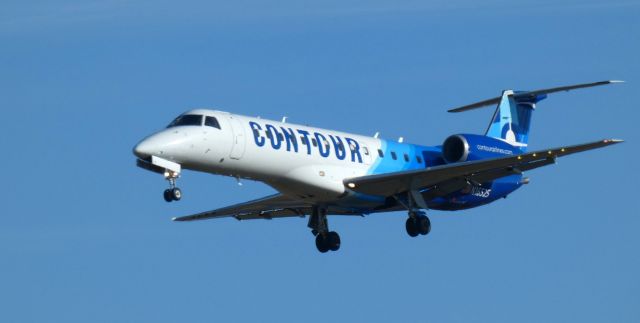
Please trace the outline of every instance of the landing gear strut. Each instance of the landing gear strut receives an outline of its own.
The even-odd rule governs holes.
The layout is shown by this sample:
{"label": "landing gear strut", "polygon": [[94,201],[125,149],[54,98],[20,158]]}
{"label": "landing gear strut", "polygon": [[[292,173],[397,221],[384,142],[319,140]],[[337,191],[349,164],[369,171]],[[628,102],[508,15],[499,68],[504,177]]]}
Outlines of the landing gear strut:
{"label": "landing gear strut", "polygon": [[317,206],[313,208],[313,212],[310,216],[308,226],[312,229],[312,233],[316,237],[315,241],[317,249],[322,253],[328,252],[329,250],[336,251],[340,248],[341,242],[339,234],[334,231],[329,231],[327,217],[327,208],[317,207]]}
{"label": "landing gear strut", "polygon": [[170,184],[170,188],[166,189],[163,194],[164,200],[167,202],[178,201],[182,198],[182,193],[180,189],[176,186],[176,181],[179,176],[178,174],[170,171],[166,171],[164,175],[166,180],[168,180]]}

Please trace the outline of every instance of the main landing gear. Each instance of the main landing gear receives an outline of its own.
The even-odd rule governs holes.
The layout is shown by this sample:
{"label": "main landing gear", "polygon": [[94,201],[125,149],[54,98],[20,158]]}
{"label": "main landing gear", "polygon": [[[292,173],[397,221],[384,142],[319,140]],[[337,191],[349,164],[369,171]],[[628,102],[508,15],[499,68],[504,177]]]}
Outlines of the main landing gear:
{"label": "main landing gear", "polygon": [[312,229],[312,233],[316,237],[315,241],[317,249],[322,253],[325,253],[329,251],[335,251],[339,250],[341,243],[340,237],[338,233],[334,231],[328,231],[327,210],[326,208],[315,206],[309,220],[308,226]]}
{"label": "main landing gear", "polygon": [[180,189],[176,186],[176,181],[179,176],[179,175],[173,172],[169,171],[168,171],[164,173],[166,180],[168,180],[170,184],[170,188],[166,189],[163,194],[164,200],[167,202],[178,201],[182,198],[182,193]]}
{"label": "main landing gear", "polygon": [[406,222],[406,230],[409,236],[414,237],[421,235],[427,235],[431,230],[431,225],[429,219],[424,211],[416,210],[412,210],[414,211],[409,211],[409,217]]}
{"label": "main landing gear", "polygon": [[408,218],[405,225],[406,230],[409,236],[414,237],[421,235],[427,235],[431,230],[431,224],[429,219],[426,215],[426,212],[422,210],[427,208],[427,204],[419,191],[411,191],[406,194],[406,200],[396,196],[397,201],[408,210]]}

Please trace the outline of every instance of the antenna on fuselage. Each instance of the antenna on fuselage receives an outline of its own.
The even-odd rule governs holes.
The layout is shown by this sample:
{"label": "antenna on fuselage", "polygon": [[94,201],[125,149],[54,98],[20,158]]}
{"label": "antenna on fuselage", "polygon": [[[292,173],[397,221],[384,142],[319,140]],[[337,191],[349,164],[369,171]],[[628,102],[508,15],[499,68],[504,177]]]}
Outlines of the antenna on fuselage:
{"label": "antenna on fuselage", "polygon": [[403,143],[404,139],[403,137],[399,137],[398,142],[399,143]]}
{"label": "antenna on fuselage", "polygon": [[286,123],[287,117],[288,116],[283,116],[281,123],[282,121],[282,123]]}
{"label": "antenna on fuselage", "polygon": [[380,133],[378,132],[376,132],[373,137],[377,139],[378,138]]}

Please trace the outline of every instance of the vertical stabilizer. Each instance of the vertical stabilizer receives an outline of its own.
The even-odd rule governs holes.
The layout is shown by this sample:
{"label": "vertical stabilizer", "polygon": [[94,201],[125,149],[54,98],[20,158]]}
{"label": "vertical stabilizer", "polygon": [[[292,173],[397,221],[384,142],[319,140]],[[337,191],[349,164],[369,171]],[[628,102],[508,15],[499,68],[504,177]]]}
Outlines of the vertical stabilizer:
{"label": "vertical stabilizer", "polygon": [[518,96],[518,92],[511,90],[507,90],[502,93],[500,101],[487,131],[485,135],[491,137],[500,139],[525,151],[528,143],[529,132],[532,112],[534,111],[536,103],[545,98],[547,95]]}

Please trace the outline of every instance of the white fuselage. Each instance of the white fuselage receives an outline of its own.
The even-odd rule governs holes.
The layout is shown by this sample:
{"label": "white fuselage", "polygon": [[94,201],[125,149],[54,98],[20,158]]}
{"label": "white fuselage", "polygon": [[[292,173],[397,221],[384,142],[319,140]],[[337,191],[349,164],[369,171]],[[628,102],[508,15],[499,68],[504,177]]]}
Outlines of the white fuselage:
{"label": "white fuselage", "polygon": [[379,139],[336,131],[237,115],[219,111],[199,109],[187,112],[183,115],[200,115],[217,119],[218,127],[203,125],[183,125],[171,126],[146,138],[135,147],[134,152],[143,159],[153,155],[180,164],[183,168],[217,174],[262,181],[284,194],[312,201],[328,201],[347,195],[343,179],[366,175],[371,168],[381,144]]}

